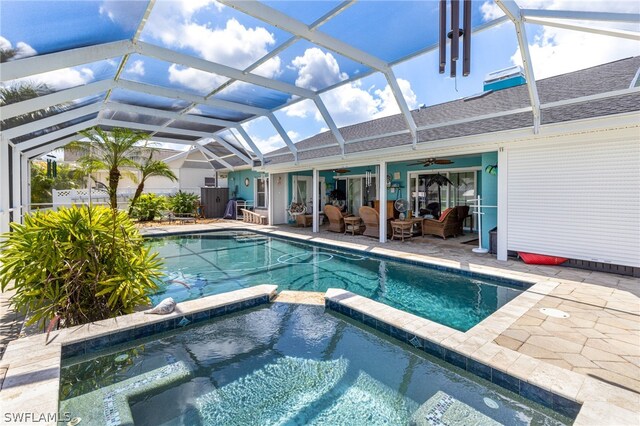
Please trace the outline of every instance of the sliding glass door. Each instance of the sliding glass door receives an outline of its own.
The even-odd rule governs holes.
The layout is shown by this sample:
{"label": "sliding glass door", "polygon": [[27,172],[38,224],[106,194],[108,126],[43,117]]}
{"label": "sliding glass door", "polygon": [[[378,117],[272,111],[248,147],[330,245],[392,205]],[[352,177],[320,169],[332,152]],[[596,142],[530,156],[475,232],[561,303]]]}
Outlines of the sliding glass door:
{"label": "sliding glass door", "polygon": [[[447,208],[462,205],[471,205],[476,197],[477,189],[477,170],[467,170],[465,171],[441,171],[429,173],[422,173],[414,172],[409,174],[409,179],[411,203],[415,214],[419,214],[423,216],[426,214],[436,216],[442,211]],[[439,188],[437,184],[426,185],[431,177],[437,173],[446,177],[451,181],[453,185],[444,185]]]}

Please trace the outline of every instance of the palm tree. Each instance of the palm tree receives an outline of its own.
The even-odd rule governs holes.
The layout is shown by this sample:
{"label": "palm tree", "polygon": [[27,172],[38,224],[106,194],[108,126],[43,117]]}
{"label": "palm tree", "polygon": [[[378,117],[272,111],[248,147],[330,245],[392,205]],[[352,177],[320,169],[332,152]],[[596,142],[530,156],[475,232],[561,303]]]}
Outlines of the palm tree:
{"label": "palm tree", "polygon": [[441,187],[447,185],[452,185],[454,184],[445,176],[438,173],[435,174],[427,175],[425,186],[428,189],[431,185],[436,184],[438,187],[438,216],[440,215],[441,205]]}
{"label": "palm tree", "polygon": [[[145,141],[149,138],[148,134],[124,128],[114,128],[109,133],[97,127],[79,133],[90,141],[88,145],[90,149],[89,153],[78,160],[89,172],[99,170],[108,170],[108,193],[112,210],[117,208],[117,191],[119,182],[123,173],[120,169],[124,167],[136,168],[138,164],[135,160],[141,149],[138,145],[140,141]],[[87,150],[87,144],[81,141],[75,141],[71,143],[73,148]]]}
{"label": "palm tree", "polygon": [[132,214],[134,206],[137,200],[143,192],[145,183],[147,179],[153,176],[158,176],[167,178],[172,181],[176,181],[177,177],[165,162],[160,160],[154,160],[153,158],[154,150],[149,148],[149,156],[135,167],[142,173],[134,195],[131,201],[129,212],[129,214]]}
{"label": "palm tree", "polygon": [[3,48],[5,49],[0,49],[0,63],[8,62],[12,59],[18,54],[18,50],[13,48]]}
{"label": "palm tree", "polygon": [[[19,82],[5,86],[0,86],[0,106],[4,106],[24,101],[51,93],[53,91],[45,84],[30,82]],[[0,121],[0,129],[4,130],[35,121],[63,111],[68,107],[65,103],[61,105],[53,106],[30,112]]]}

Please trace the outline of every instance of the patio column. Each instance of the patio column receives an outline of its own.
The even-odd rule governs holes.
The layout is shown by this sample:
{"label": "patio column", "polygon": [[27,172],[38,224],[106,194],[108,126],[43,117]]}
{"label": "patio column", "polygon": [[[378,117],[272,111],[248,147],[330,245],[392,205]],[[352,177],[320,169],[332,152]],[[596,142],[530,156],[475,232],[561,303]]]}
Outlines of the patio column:
{"label": "patio column", "polygon": [[508,153],[506,147],[500,147],[498,150],[498,183],[497,206],[497,225],[498,230],[497,235],[497,260],[506,261],[508,257],[507,250],[507,238],[508,218],[507,214],[508,208],[508,198],[507,173]]}
{"label": "patio column", "polygon": [[22,213],[23,215],[22,204],[21,189],[20,185],[22,173],[21,172],[21,152],[14,147],[12,155],[12,169],[13,173],[12,180],[12,198],[13,220],[15,222],[22,223]]}
{"label": "patio column", "polygon": [[0,233],[9,232],[9,211],[10,207],[9,198],[9,192],[11,189],[9,185],[9,165],[10,157],[9,159],[8,141],[3,138],[0,138]]}
{"label": "patio column", "polygon": [[313,185],[312,200],[313,209],[312,228],[312,232],[316,233],[319,232],[319,205],[320,201],[319,184],[319,170],[315,168],[313,170],[312,187]]}
{"label": "patio column", "polygon": [[272,186],[273,186],[273,174],[269,172],[268,176],[267,187],[267,213],[268,223],[271,227],[274,223],[274,213],[273,209],[274,205],[274,194]]}
{"label": "patio column", "polygon": [[28,157],[23,153],[20,158],[20,180],[21,194],[22,212],[23,216],[30,212],[30,201],[31,197],[30,190],[30,162]]}
{"label": "patio column", "polygon": [[386,182],[387,168],[387,164],[385,161],[381,161],[379,165],[378,184],[379,182],[379,200],[380,204],[379,213],[380,220],[379,229],[379,239],[380,243],[385,243],[387,239],[387,219],[386,221],[387,213],[387,187]]}

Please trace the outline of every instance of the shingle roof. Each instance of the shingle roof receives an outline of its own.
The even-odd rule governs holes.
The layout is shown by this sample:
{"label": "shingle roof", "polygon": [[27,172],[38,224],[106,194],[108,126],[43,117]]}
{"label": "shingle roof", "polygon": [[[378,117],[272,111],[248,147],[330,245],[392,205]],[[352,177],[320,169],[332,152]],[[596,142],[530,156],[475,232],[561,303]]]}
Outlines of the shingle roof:
{"label": "shingle roof", "polygon": [[[640,56],[638,56],[536,81],[541,104],[576,98],[629,88],[634,77],[640,66]],[[418,128],[422,127],[522,108],[528,108],[530,104],[527,86],[522,85],[493,92],[481,97],[456,100],[412,111],[412,115]],[[402,114],[395,115],[341,128],[340,131],[346,141],[345,154],[411,144],[411,136]],[[541,124],[547,124],[603,116],[640,110],[640,93],[636,93],[544,109],[541,113]],[[533,117],[531,112],[522,112],[504,116],[418,131],[418,142],[424,142],[528,127],[532,127]],[[298,150],[314,149],[299,152],[299,160],[327,157],[340,154],[340,150],[332,133],[328,131],[296,143]],[[294,157],[285,147],[266,155],[268,164],[277,164],[294,161]],[[371,138],[363,141],[351,142],[363,138]],[[393,132],[401,133],[389,136]]]}

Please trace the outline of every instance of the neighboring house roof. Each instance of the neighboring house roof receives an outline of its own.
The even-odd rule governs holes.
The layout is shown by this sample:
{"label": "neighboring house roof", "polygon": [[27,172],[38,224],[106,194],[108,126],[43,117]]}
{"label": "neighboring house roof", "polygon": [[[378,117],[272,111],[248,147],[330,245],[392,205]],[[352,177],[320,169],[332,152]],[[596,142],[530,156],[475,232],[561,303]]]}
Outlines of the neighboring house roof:
{"label": "neighboring house roof", "polygon": [[[86,154],[86,153],[79,150],[67,147],[64,147],[64,162],[75,162],[79,159]],[[159,149],[154,149],[153,158],[156,160],[163,160],[170,157],[180,153],[181,151],[166,149]]]}
{"label": "neighboring house roof", "polygon": [[[412,111],[412,115],[418,128],[418,143],[529,127],[533,124],[532,111],[515,113],[503,116],[427,129],[419,128],[465,119],[530,107],[528,90],[526,84],[489,93],[483,96],[456,100]],[[629,88],[640,66],[640,56],[638,56],[536,81],[541,105]],[[406,145],[410,145],[412,140],[409,130],[401,114],[391,116],[340,128],[345,141],[345,154]],[[640,92],[543,109],[541,113],[541,125],[610,115],[640,110]],[[333,134],[327,131],[296,143],[299,161],[339,155],[341,151]],[[266,165],[294,162],[294,157],[286,147],[266,154]]]}

